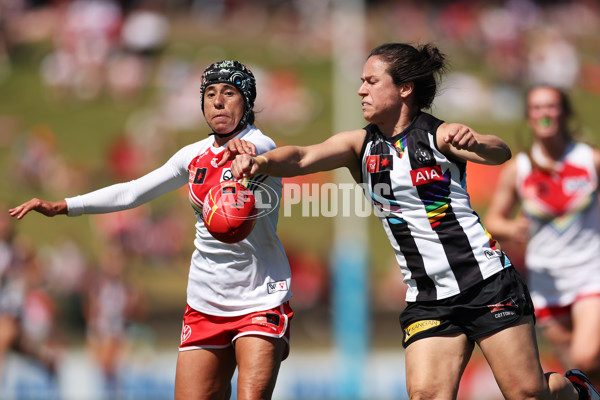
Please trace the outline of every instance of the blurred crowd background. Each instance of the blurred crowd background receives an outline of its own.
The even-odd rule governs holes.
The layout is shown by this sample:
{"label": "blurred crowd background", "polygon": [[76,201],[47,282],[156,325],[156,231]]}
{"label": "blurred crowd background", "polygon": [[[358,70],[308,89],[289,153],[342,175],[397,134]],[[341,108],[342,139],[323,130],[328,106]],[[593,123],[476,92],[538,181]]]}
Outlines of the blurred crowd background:
{"label": "blurred crowd background", "polygon": [[[181,146],[204,138],[209,133],[200,109],[199,78],[207,64],[223,59],[238,59],[251,67],[258,81],[257,126],[281,144],[307,144],[320,141],[332,133],[331,0],[0,0],[0,203],[4,211],[0,215],[0,355],[6,359],[17,355],[33,362],[52,383],[68,353],[82,348],[96,366],[108,399],[119,391],[119,370],[133,354],[149,356],[159,349],[166,349],[176,356],[195,221],[184,190],[133,210],[109,215],[49,219],[34,214],[19,222],[11,221],[6,210],[34,196],[54,201],[116,182],[131,180],[162,164]],[[574,100],[582,137],[597,145],[600,138],[600,3],[595,0],[561,1],[506,0],[500,1],[372,0],[364,2],[368,48],[391,40],[416,44],[432,42],[449,56],[451,68],[432,111],[444,119],[468,123],[479,131],[501,136],[516,150],[527,145],[529,135],[524,126],[523,94],[530,85],[545,82],[565,88]],[[306,218],[299,212],[280,218],[279,232],[292,265],[295,320],[292,352],[331,348],[330,269],[332,218]],[[400,349],[400,330],[396,318],[405,303],[400,273],[376,217],[369,218],[371,347]],[[497,170],[471,167],[469,182],[476,210],[484,215]],[[286,180],[291,183],[322,183],[332,180],[327,173]],[[47,391],[40,395],[29,384],[19,389],[20,398],[51,398]],[[0,388],[11,382],[0,358]],[[515,262],[520,263],[520,249],[507,245]],[[359,96],[349,114],[360,113]]]}

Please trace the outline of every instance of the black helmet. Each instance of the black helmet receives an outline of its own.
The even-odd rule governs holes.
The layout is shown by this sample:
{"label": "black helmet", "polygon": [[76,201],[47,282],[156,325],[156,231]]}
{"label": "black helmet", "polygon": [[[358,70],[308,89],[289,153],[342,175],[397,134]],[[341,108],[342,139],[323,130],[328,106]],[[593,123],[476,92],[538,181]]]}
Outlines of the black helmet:
{"label": "black helmet", "polygon": [[245,102],[245,108],[244,113],[237,127],[231,132],[227,134],[218,136],[227,136],[245,126],[248,121],[249,116],[251,115],[256,97],[256,81],[254,76],[250,69],[240,62],[232,60],[223,60],[215,63],[207,67],[204,71],[201,80],[200,92],[202,112],[204,113],[204,93],[206,88],[212,84],[221,83],[227,83],[233,86],[243,95]]}

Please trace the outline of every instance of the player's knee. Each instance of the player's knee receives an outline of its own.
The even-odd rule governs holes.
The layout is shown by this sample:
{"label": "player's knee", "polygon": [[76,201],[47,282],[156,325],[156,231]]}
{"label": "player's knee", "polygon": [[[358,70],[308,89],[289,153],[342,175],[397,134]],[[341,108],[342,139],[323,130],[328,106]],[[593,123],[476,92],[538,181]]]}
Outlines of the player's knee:
{"label": "player's knee", "polygon": [[561,374],[554,372],[549,372],[545,374],[548,383],[550,398],[555,399],[576,398],[577,394],[571,382],[565,377]]}
{"label": "player's knee", "polygon": [[238,378],[237,397],[238,400],[270,400],[275,386],[275,382],[274,379],[268,381],[259,379],[255,381],[251,381]]}
{"label": "player's knee", "polygon": [[510,394],[504,393],[505,399],[534,400],[548,399],[548,395],[549,393],[547,389],[538,387],[530,386],[526,386],[513,390]]}
{"label": "player's knee", "polygon": [[502,387],[502,393],[506,399],[530,400],[549,399],[549,389],[550,381],[555,380],[550,374],[545,374],[545,379],[538,380],[536,379],[523,379],[518,381],[514,381],[509,387]]}
{"label": "player's knee", "polygon": [[412,400],[447,400],[456,399],[456,394],[443,391],[437,389],[433,387],[421,387],[409,389],[409,399]]}

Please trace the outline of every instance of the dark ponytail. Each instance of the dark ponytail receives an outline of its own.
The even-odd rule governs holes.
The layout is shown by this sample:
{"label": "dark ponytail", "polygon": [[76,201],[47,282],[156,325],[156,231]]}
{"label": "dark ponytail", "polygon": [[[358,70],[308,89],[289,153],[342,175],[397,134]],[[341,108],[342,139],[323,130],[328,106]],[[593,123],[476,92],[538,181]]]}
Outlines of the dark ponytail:
{"label": "dark ponytail", "polygon": [[377,56],[383,59],[388,65],[388,72],[392,78],[393,82],[397,85],[408,82],[414,82],[414,92],[416,103],[419,109],[426,109],[430,108],[437,92],[438,80],[445,71],[446,67],[446,56],[437,48],[430,44],[415,47],[411,45],[402,43],[388,43],[379,46],[372,50],[368,57]]}

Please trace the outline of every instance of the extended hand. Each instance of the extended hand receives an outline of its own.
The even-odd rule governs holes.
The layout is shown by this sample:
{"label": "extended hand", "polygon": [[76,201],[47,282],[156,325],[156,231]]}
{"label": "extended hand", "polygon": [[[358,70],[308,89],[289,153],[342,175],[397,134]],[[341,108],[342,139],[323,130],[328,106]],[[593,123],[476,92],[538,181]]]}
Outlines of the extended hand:
{"label": "extended hand", "polygon": [[65,200],[61,200],[53,202],[33,198],[27,202],[9,210],[9,214],[13,217],[15,217],[19,220],[22,219],[25,215],[31,211],[36,211],[46,216],[51,217],[60,214],[67,214],[67,205]]}
{"label": "extended hand", "polygon": [[221,167],[227,163],[225,162],[232,160],[239,154],[248,154],[252,156],[256,154],[256,148],[254,144],[245,140],[237,138],[227,142],[226,148],[223,152],[221,159],[216,166]]}
{"label": "extended hand", "polygon": [[235,179],[245,178],[254,176],[257,173],[260,166],[258,161],[253,157],[247,154],[242,154],[237,156],[234,160],[231,165],[231,171]]}
{"label": "extended hand", "polygon": [[479,144],[475,132],[467,126],[461,124],[453,123],[452,124],[448,124],[448,128],[446,129],[446,133],[444,137],[444,141],[457,149],[461,150],[462,149],[474,151]]}

